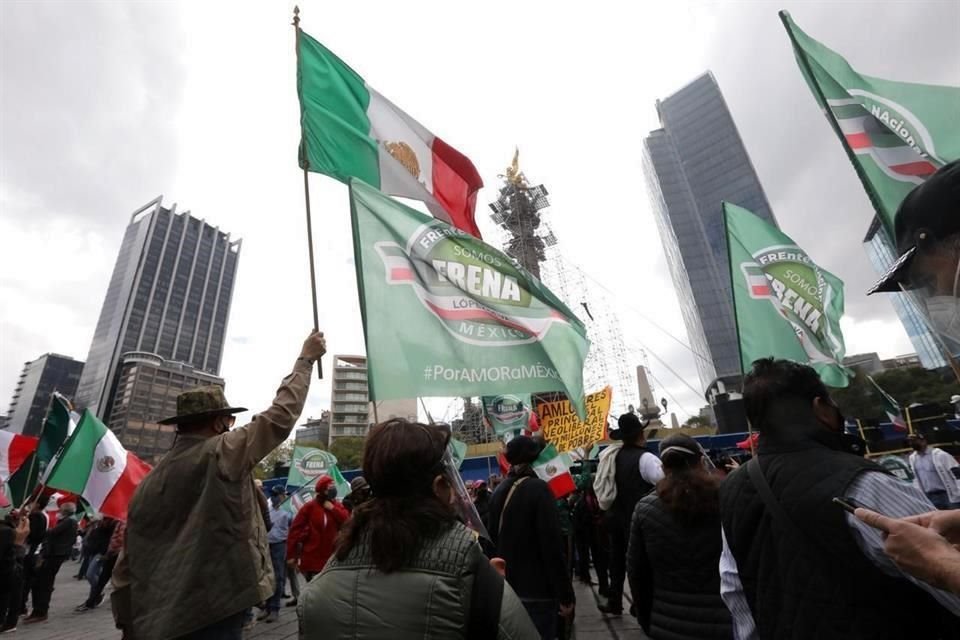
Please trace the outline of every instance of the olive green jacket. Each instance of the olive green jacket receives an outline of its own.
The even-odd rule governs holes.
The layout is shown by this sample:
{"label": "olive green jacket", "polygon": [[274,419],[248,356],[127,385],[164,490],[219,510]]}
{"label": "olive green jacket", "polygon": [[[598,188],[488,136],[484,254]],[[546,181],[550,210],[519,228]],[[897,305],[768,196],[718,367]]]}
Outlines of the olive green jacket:
{"label": "olive green jacket", "polygon": [[[456,524],[447,532],[425,543],[410,567],[386,575],[375,569],[367,544],[359,544],[343,560],[331,559],[324,570],[305,587],[300,596],[301,637],[307,640],[325,640],[339,638],[366,640],[389,638],[393,640],[456,640],[465,638],[470,608],[472,586],[478,561],[487,563],[472,532],[462,525]],[[506,582],[503,592],[497,640],[539,640],[539,635],[520,601]]]}
{"label": "olive green jacket", "polygon": [[274,580],[265,526],[255,493],[252,472],[257,463],[287,438],[301,412],[309,386],[311,365],[299,359],[292,373],[283,382],[270,408],[254,417],[251,423],[216,437],[179,435],[174,445],[138,487],[129,507],[125,551],[118,562],[114,585],[118,592],[113,596],[116,619],[137,640],[166,640],[203,628],[265,600],[274,592]]}

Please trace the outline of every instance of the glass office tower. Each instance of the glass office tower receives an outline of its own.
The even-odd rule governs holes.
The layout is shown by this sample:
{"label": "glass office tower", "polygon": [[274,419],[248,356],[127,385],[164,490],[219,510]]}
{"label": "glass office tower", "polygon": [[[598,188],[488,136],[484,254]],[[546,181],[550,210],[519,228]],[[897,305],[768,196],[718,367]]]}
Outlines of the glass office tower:
{"label": "glass office tower", "polygon": [[695,354],[701,386],[705,391],[716,378],[738,381],[741,371],[732,300],[732,293],[721,202],[727,201],[748,209],[770,223],[778,225],[722,94],[712,73],[706,72],[675,93],[656,104],[662,127],[645,137],[643,148],[643,168],[672,278],[678,295],[690,345]]}

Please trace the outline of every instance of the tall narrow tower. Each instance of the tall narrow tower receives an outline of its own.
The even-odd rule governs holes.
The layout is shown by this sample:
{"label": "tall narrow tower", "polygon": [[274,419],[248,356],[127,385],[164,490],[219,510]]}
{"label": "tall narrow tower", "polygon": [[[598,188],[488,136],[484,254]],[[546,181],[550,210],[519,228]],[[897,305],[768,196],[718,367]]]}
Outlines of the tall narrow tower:
{"label": "tall narrow tower", "polygon": [[505,247],[505,252],[539,280],[541,276],[541,265],[546,258],[545,249],[547,245],[544,238],[537,233],[541,225],[541,211],[549,206],[548,193],[544,185],[530,186],[525,176],[519,169],[519,151],[516,150],[511,164],[507,169],[497,200],[489,205],[493,212],[490,218],[507,232],[508,236]]}

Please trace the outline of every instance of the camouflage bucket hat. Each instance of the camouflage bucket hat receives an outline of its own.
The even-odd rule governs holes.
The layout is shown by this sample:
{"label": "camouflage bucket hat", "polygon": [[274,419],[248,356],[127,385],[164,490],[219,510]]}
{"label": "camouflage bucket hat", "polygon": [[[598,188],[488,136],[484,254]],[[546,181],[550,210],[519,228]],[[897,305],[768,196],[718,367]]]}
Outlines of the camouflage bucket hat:
{"label": "camouflage bucket hat", "polygon": [[222,388],[218,386],[207,386],[189,390],[177,395],[177,415],[159,421],[159,424],[184,424],[219,415],[227,415],[245,412],[248,409],[241,407],[231,407],[226,399]]}

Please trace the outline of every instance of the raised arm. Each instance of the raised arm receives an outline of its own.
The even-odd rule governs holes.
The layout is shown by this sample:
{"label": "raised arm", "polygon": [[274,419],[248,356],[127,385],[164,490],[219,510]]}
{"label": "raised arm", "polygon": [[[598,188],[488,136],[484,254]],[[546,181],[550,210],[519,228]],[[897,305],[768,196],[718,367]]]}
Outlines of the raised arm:
{"label": "raised arm", "polygon": [[284,378],[273,402],[268,409],[256,415],[250,423],[240,428],[234,429],[221,436],[219,445],[220,471],[225,477],[235,481],[247,476],[259,462],[278,446],[286,440],[299,417],[306,399],[314,363],[326,352],[325,340],[322,332],[313,331],[305,341],[291,373]]}

